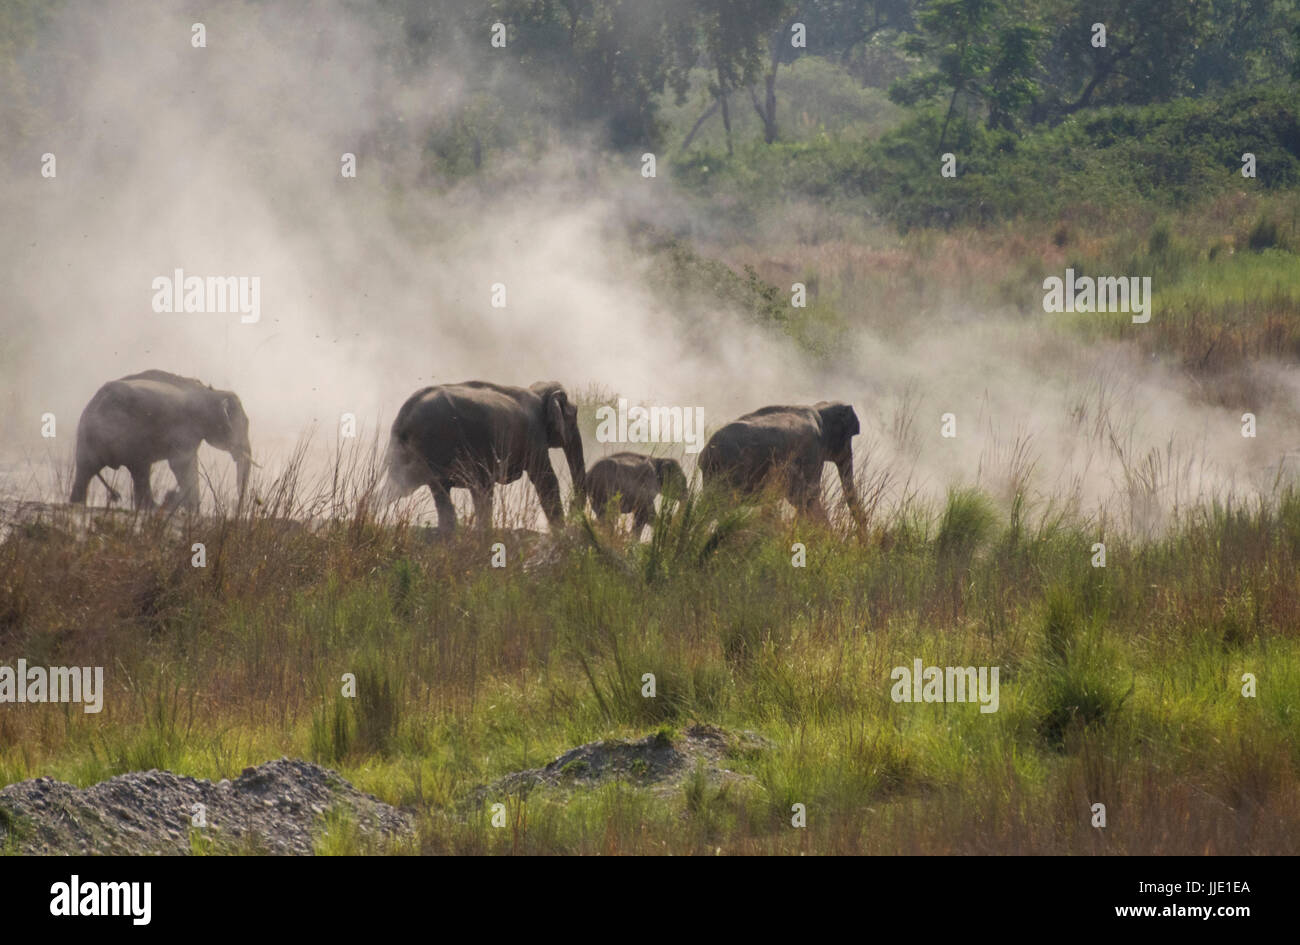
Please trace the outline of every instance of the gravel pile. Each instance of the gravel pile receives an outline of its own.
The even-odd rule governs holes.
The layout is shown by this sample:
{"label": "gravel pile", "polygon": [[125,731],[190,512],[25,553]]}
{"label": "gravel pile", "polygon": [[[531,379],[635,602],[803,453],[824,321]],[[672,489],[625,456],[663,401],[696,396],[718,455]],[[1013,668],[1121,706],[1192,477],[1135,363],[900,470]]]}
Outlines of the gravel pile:
{"label": "gravel pile", "polygon": [[634,740],[609,739],[590,743],[570,749],[543,767],[511,773],[474,791],[468,801],[472,807],[494,802],[503,795],[526,794],[536,788],[581,789],[619,780],[663,794],[679,789],[688,776],[701,768],[710,784],[716,785],[734,781],[753,781],[751,777],[731,770],[729,759],[737,756],[759,753],[772,747],[768,740],[753,732],[729,732],[711,725],[693,724],[681,733],[660,732]]}
{"label": "gravel pile", "polygon": [[[212,782],[155,770],[119,775],[83,790],[47,777],[16,783],[0,789],[0,849],[23,854],[188,854],[200,845],[209,852],[240,852],[283,855],[313,853],[313,839],[322,835],[326,813],[346,815],[362,838],[380,843],[413,833],[412,816],[355,789],[335,772],[304,761],[281,759],[245,769],[237,779]],[[202,804],[207,827],[193,826],[197,805]]]}

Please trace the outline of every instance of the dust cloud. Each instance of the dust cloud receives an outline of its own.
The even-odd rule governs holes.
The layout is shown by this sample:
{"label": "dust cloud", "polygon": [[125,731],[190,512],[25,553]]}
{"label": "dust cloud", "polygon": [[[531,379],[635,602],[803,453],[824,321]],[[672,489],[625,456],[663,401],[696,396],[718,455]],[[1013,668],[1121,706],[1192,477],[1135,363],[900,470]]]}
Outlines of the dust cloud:
{"label": "dust cloud", "polygon": [[[476,378],[525,385],[541,379],[646,403],[703,407],[710,427],[764,404],[839,399],[854,403],[863,422],[859,467],[895,470],[895,495],[939,496],[953,483],[979,481],[999,491],[1034,457],[1031,485],[1039,496],[1068,495],[1088,514],[1133,491],[1133,473],[1164,449],[1169,458],[1153,472],[1142,525],[1158,523],[1172,506],[1213,492],[1267,490],[1268,472],[1285,451],[1278,434],[1243,445],[1237,415],[1199,406],[1186,382],[1154,365],[1127,364],[1123,353],[1069,343],[1038,321],[964,313],[916,320],[908,342],[886,341],[867,324],[851,326],[834,358],[815,362],[783,337],[705,299],[685,307],[666,303],[631,232],[639,226],[711,231],[707,210],[676,195],[662,160],[656,180],[642,178],[637,155],[607,155],[571,137],[496,162],[491,172],[451,184],[425,155],[428,132],[449,120],[468,91],[454,61],[393,65],[390,37],[346,3],[232,4],[175,10],[150,3],[65,5],[23,65],[32,87],[0,104],[0,127],[18,129],[4,140],[0,277],[4,283],[0,353],[0,492],[57,501],[57,475],[70,462],[80,410],[104,381],[153,367],[193,376],[242,396],[264,481],[308,433],[321,464],[337,442],[341,414],[355,414],[362,439],[381,438],[404,399],[421,386]],[[246,325],[237,313],[157,313],[152,281],[179,268],[188,275],[258,277],[261,288],[260,320]],[[231,479],[228,458],[204,448],[199,457],[207,470]],[[459,55],[492,55],[486,38],[461,38]],[[958,414],[956,439],[937,436],[942,412]],[[190,45],[194,22],[205,24],[207,48]],[[40,176],[44,153],[56,155],[57,177]],[[57,437],[42,439],[40,417],[57,418]],[[344,153],[356,154],[356,179],[340,174]],[[496,283],[505,285],[506,307],[489,304]],[[588,441],[588,463],[607,450]]]}

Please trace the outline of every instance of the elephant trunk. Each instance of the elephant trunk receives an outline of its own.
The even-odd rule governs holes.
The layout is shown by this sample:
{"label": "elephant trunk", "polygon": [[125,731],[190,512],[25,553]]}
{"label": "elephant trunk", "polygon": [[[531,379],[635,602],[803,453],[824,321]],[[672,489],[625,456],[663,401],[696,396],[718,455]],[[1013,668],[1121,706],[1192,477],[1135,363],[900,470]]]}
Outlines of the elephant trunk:
{"label": "elephant trunk", "polygon": [[251,453],[244,453],[235,457],[236,467],[239,505],[242,506],[251,472],[252,462]]}
{"label": "elephant trunk", "polygon": [[563,447],[563,450],[571,476],[574,491],[573,502],[574,506],[581,508],[585,501],[586,491],[586,472],[585,461],[581,436],[575,430]]}
{"label": "elephant trunk", "polygon": [[856,490],[853,455],[851,449],[847,449],[835,462],[839,475],[845,501],[856,524],[861,528],[864,524],[864,516]]}
{"label": "elephant trunk", "polygon": [[688,490],[688,484],[684,472],[676,461],[665,461],[660,477],[661,493],[667,500],[680,500],[686,497]]}
{"label": "elephant trunk", "polygon": [[237,439],[229,452],[233,459],[236,466],[238,497],[238,505],[242,507],[251,473],[251,469],[255,464],[252,458],[251,446],[246,436]]}

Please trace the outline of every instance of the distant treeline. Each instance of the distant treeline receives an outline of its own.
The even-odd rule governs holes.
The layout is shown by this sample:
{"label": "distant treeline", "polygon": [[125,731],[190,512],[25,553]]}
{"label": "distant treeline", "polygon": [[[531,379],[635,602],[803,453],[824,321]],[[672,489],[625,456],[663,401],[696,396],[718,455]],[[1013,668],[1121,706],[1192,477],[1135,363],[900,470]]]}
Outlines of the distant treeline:
{"label": "distant treeline", "polygon": [[[1052,209],[1072,200],[1099,203],[1151,198],[1170,205],[1228,185],[1246,150],[1256,155],[1261,186],[1292,186],[1300,179],[1300,143],[1295,102],[1300,93],[1300,6],[1296,0],[781,0],[501,0],[461,13],[462,0],[385,0],[381,7],[400,21],[411,64],[456,57],[469,88],[454,119],[432,132],[427,148],[441,175],[474,173],[496,149],[583,131],[611,149],[667,152],[681,180],[710,188],[728,179],[756,201],[798,194],[826,197],[865,195],[877,210],[904,226],[983,220]],[[911,116],[885,136],[839,133],[832,120],[816,141],[798,141],[782,131],[792,107],[781,91],[782,72],[800,57],[819,57],[864,85],[880,88]],[[711,154],[691,144],[705,121],[725,125],[725,154]],[[754,109],[762,137],[732,142],[735,110]],[[700,108],[693,125],[669,126],[663,106],[688,100]],[[506,27],[505,60],[482,54],[495,22]],[[946,151],[958,155],[958,178],[939,178],[939,157]]]}
{"label": "distant treeline", "polygon": [[[749,199],[726,201],[734,225],[743,226],[769,202],[802,197],[828,203],[860,202],[901,228],[987,223],[1011,217],[1052,217],[1069,208],[1091,207],[1100,212],[1144,205],[1176,209],[1235,188],[1285,189],[1300,186],[1300,116],[1294,84],[1242,88],[1217,96],[1158,104],[1089,109],[1056,126],[1018,133],[963,121],[949,127],[942,153],[936,144],[943,133],[943,116],[926,112],[875,139],[829,138],[771,146],[753,145],[731,157],[704,153],[685,155],[674,165],[678,182],[702,195],[741,193]],[[944,152],[954,155],[956,175],[951,178],[941,176]],[[1253,179],[1243,178],[1244,154],[1253,155]]]}
{"label": "distant treeline", "polygon": [[[222,7],[220,15],[255,31],[300,7],[304,29],[343,28],[373,33],[383,74],[430,91],[426,99],[379,95],[370,143],[376,149],[414,146],[423,153],[427,182],[434,186],[490,168],[502,156],[568,143],[633,154],[654,150],[689,181],[724,182],[728,163],[742,162],[755,200],[771,199],[776,183],[795,193],[865,194],[903,225],[998,215],[1041,204],[1049,181],[1067,188],[1100,183],[1088,153],[1112,147],[1134,167],[1107,186],[1140,192],[1158,183],[1166,199],[1179,199],[1240,158],[1241,131],[1248,131],[1268,186],[1295,181],[1295,99],[1300,93],[1300,0],[485,0],[339,0],[338,4],[244,0]],[[883,137],[829,116],[815,144],[792,133],[797,106],[781,85],[795,63],[811,57],[902,108],[905,120]],[[11,98],[0,119],[7,140],[19,140],[38,99],[46,28],[78,8],[61,0],[9,0],[0,7],[0,76]],[[958,153],[960,185],[935,192],[938,155]],[[721,128],[708,136],[720,153],[711,155],[697,131]],[[412,100],[426,106],[422,115],[411,115]],[[746,114],[744,141],[734,119]]]}
{"label": "distant treeline", "polygon": [[[496,0],[485,5],[458,0],[383,0],[378,8],[400,26],[404,53],[414,63],[454,57],[469,83],[499,103],[514,100],[498,83],[528,81],[551,128],[596,124],[614,148],[673,147],[658,111],[665,95],[685,96],[691,68],[703,68],[708,76],[708,97],[725,122],[733,109],[756,109],[768,144],[781,138],[780,68],[805,55],[829,59],[852,71],[863,83],[885,85],[898,103],[939,111],[943,138],[956,123],[977,121],[992,129],[1016,131],[1106,106],[1149,104],[1222,93],[1243,85],[1272,83],[1300,76],[1300,11],[1295,0],[925,0]],[[503,134],[494,124],[521,117],[466,101],[460,131],[479,138],[479,151]],[[504,59],[518,68],[502,72],[500,57],[485,55],[493,23],[505,25]]]}

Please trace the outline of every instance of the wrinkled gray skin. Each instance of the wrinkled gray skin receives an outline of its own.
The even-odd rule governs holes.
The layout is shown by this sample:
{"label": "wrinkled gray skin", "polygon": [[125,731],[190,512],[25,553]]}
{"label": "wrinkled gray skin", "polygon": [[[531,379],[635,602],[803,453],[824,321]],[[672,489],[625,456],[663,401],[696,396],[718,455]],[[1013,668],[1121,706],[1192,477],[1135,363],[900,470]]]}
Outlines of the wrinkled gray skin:
{"label": "wrinkled gray skin", "polygon": [[834,463],[839,474],[845,500],[856,521],[861,521],[861,510],[854,483],[852,438],[861,431],[858,417],[850,404],[823,401],[811,406],[768,406],[741,417],[716,431],[701,451],[699,463],[705,487],[722,487],[750,497],[768,488],[778,488],[799,512],[825,519],[825,511],[820,500],[823,463]]}
{"label": "wrinkled gray skin", "polygon": [[[216,390],[196,380],[152,369],[103,384],[84,410],[78,426],[74,480],[70,498],[71,503],[85,504],[90,479],[101,475],[101,469],[126,467],[132,476],[134,508],[144,511],[155,507],[150,484],[150,470],[153,463],[166,460],[177,480],[177,489],[168,494],[166,505],[177,503],[197,512],[200,498],[197,453],[201,441],[230,454],[235,461],[241,503],[246,489],[252,461],[248,434],[249,420],[237,395],[229,391]],[[118,496],[109,486],[111,501]]]}
{"label": "wrinkled gray skin", "polygon": [[662,492],[666,501],[686,497],[687,480],[678,462],[670,458],[658,458],[632,452],[621,452],[602,458],[587,471],[586,487],[594,509],[601,520],[605,521],[611,508],[610,503],[615,497],[619,497],[618,512],[635,514],[635,533],[639,535],[642,529],[653,518],[655,498]]}
{"label": "wrinkled gray skin", "polygon": [[464,383],[428,387],[410,396],[393,423],[387,457],[387,483],[380,501],[391,502],[427,484],[437,506],[439,530],[448,534],[456,528],[456,515],[449,491],[456,487],[469,489],[473,496],[476,526],[485,528],[491,524],[493,486],[515,481],[527,472],[549,523],[555,528],[563,517],[560,489],[549,455],[550,448],[563,449],[579,502],[584,486],[585,464],[576,408],[561,385],[555,382],[538,382],[525,389],[472,380]]}

